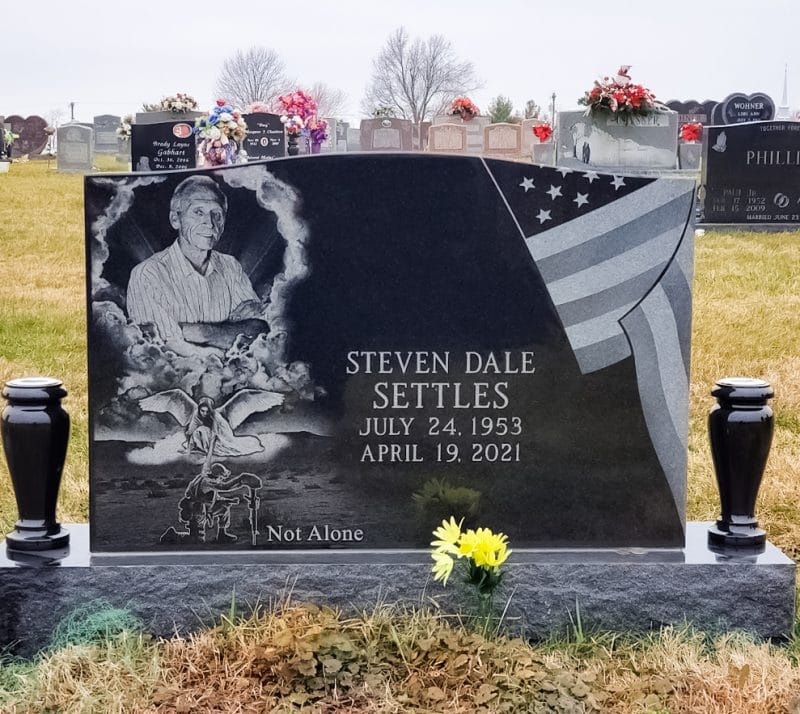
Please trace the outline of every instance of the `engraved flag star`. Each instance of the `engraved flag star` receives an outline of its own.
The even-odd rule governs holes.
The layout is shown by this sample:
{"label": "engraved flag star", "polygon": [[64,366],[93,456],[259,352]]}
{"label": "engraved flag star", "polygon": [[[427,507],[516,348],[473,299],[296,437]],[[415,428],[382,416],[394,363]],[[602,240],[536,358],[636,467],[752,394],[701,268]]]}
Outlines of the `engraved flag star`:
{"label": "engraved flag star", "polygon": [[625,182],[622,176],[614,175],[612,179],[612,183],[615,189],[615,190],[619,190],[623,186],[625,186]]}
{"label": "engraved flag star", "polygon": [[587,179],[588,180],[590,184],[594,181],[600,178],[597,172],[593,171],[588,171],[583,174],[583,177]]}
{"label": "engraved flag star", "polygon": [[520,187],[524,188],[525,192],[527,193],[529,189],[534,189],[534,180],[528,177],[524,177],[522,181],[519,185]]}
{"label": "engraved flag star", "polygon": [[556,169],[561,175],[563,177],[561,178],[566,177],[567,174],[572,173],[572,170],[568,168],[561,167]]}
{"label": "engraved flag star", "polygon": [[551,184],[550,189],[546,192],[551,196],[551,200],[555,200],[556,197],[562,196],[561,190],[561,186],[555,186]]}
{"label": "engraved flag star", "polygon": [[540,209],[538,215],[536,216],[541,224],[548,220],[552,220],[550,215],[551,211],[547,210]]}
{"label": "engraved flag star", "polygon": [[577,205],[579,207],[583,206],[589,202],[588,198],[588,194],[583,194],[578,192],[577,197],[573,200]]}

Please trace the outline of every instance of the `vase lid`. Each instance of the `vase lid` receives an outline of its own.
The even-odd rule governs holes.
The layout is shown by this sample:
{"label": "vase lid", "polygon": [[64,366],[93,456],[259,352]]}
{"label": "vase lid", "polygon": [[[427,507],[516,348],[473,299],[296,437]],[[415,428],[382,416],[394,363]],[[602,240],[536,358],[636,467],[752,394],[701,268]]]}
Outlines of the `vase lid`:
{"label": "vase lid", "polygon": [[774,397],[774,390],[768,382],[762,379],[745,377],[726,377],[717,381],[715,387],[711,392],[713,396],[736,400],[749,400],[762,401]]}
{"label": "vase lid", "polygon": [[55,378],[38,376],[11,379],[7,382],[2,391],[2,395],[10,400],[33,401],[60,399],[68,394],[62,385],[62,381]]}

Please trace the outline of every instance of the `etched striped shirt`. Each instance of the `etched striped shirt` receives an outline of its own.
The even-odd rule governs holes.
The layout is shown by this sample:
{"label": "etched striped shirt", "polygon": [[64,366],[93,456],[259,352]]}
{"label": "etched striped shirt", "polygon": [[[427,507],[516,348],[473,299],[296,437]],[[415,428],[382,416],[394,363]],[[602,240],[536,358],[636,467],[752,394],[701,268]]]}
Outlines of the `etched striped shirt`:
{"label": "etched striped shirt", "polygon": [[163,340],[181,336],[180,323],[206,322],[210,323],[227,321],[234,310],[245,301],[259,300],[239,262],[231,255],[212,251],[205,274],[200,274],[184,256],[176,240],[170,247],[155,254],[138,265],[131,272],[127,293],[127,309],[131,321],[137,324],[154,324]]}

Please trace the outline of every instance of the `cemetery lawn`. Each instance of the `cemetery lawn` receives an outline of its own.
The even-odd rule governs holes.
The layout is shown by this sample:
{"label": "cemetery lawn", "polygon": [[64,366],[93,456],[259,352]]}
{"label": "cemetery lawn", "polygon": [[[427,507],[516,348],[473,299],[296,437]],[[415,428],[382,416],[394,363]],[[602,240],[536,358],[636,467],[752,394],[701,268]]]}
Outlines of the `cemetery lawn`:
{"label": "cemetery lawn", "polygon": [[[535,647],[501,638],[488,642],[440,615],[400,614],[382,610],[348,621],[327,611],[286,606],[277,613],[205,631],[193,639],[156,642],[137,632],[112,636],[97,644],[78,644],[59,650],[38,663],[0,666],[0,707],[4,711],[189,711],[184,704],[202,701],[203,711],[260,711],[232,705],[292,694],[297,705],[319,703],[318,711],[477,711],[537,711],[534,696],[553,695],[553,700],[542,700],[543,711],[577,711],[576,702],[597,703],[597,711],[787,712],[800,688],[796,641],[778,648],[729,635],[716,641],[687,630],[667,630],[646,638],[586,634],[578,628],[567,639]],[[776,432],[758,503],[758,514],[772,541],[797,560],[800,553],[800,233],[707,232],[696,240],[689,452],[688,518],[712,521],[719,513],[705,421],[714,400],[709,393],[715,380],[725,376],[761,376],[775,387]],[[88,472],[85,269],[82,176],[59,174],[44,161],[14,164],[0,179],[0,379],[43,373],[61,378],[70,394],[64,403],[72,418],[72,432],[58,510],[62,522],[88,520]],[[0,534],[12,529],[16,511],[4,460],[0,459]]]}

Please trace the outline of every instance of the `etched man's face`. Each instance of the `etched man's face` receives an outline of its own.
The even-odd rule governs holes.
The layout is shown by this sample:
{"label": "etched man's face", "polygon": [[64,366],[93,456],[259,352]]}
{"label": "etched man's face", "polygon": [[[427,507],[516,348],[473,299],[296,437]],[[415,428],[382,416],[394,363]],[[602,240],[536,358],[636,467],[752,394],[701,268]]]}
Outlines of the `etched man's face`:
{"label": "etched man's face", "polygon": [[173,227],[178,229],[179,237],[198,250],[210,250],[214,248],[221,236],[224,228],[225,218],[224,208],[215,195],[208,191],[199,191],[184,198],[177,211],[173,212],[170,217]]}

